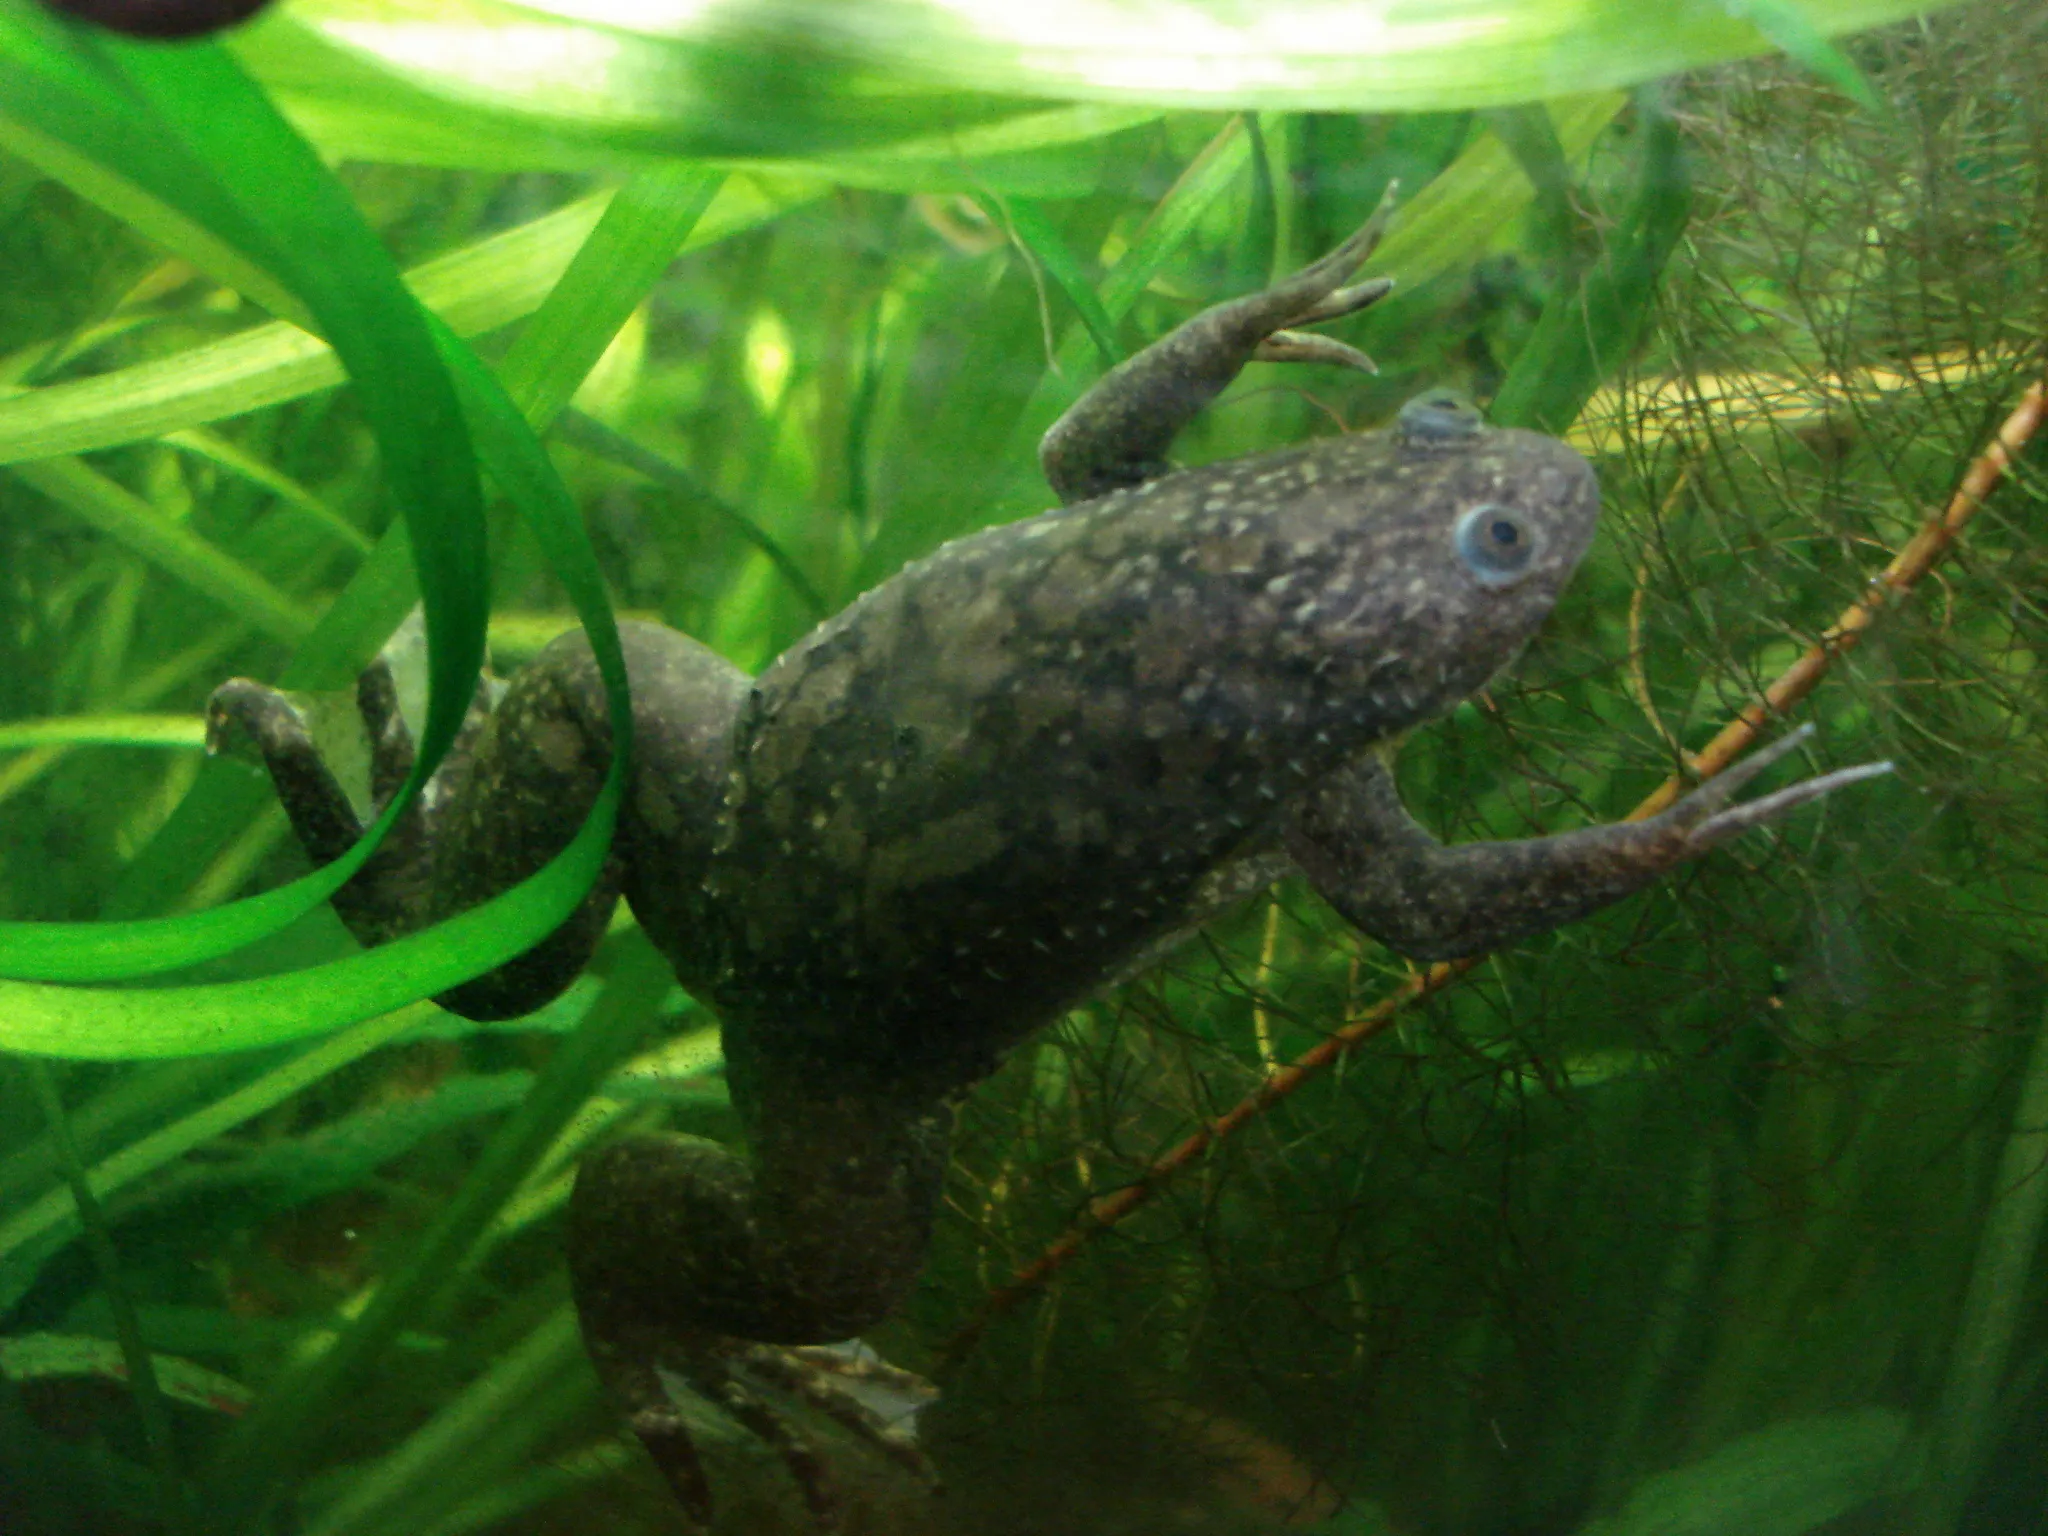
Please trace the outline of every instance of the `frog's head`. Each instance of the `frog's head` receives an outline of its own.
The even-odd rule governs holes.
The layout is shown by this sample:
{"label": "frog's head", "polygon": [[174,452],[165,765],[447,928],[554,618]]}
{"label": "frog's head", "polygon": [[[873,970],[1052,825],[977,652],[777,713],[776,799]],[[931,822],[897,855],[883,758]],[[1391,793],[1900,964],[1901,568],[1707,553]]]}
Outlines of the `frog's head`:
{"label": "frog's head", "polygon": [[1434,391],[1409,402],[1392,429],[1341,440],[1320,467],[1316,512],[1331,522],[1334,561],[1322,570],[1317,641],[1352,664],[1344,669],[1373,717],[1398,730],[1450,709],[1508,664],[1540,627],[1590,544],[1599,512],[1598,490],[1590,465],[1567,444],[1539,433],[1486,426],[1473,408],[1448,392]]}

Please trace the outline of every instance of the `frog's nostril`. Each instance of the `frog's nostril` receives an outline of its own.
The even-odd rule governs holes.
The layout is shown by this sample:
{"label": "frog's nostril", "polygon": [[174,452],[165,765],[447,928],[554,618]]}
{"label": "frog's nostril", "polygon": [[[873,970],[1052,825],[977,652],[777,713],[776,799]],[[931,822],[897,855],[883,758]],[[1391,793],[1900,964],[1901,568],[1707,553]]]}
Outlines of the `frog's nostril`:
{"label": "frog's nostril", "polygon": [[1483,424],[1477,409],[1454,389],[1436,388],[1414,397],[1402,407],[1397,420],[1397,429],[1404,443],[1414,446],[1438,446],[1458,442],[1476,435]]}

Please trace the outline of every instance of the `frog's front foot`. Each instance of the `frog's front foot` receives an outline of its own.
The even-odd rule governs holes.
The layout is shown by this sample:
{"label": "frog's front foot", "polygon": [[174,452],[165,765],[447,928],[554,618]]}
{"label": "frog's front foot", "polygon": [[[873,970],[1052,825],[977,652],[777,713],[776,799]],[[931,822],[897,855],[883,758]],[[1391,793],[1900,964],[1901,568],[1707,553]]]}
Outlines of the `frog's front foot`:
{"label": "frog's front foot", "polygon": [[1168,472],[1165,453],[1178,433],[1253,361],[1333,364],[1376,373],[1376,365],[1362,352],[1343,343],[1293,328],[1339,319],[1367,307],[1392,291],[1391,278],[1346,284],[1377,245],[1391,216],[1397,188],[1391,184],[1368,222],[1329,254],[1269,288],[1205,309],[1109,372],[1047,432],[1040,446],[1041,469],[1063,503],[1086,500],[1154,479]]}
{"label": "frog's front foot", "polygon": [[916,1374],[889,1365],[858,1342],[832,1346],[776,1346],[710,1334],[663,1335],[643,1326],[600,1335],[586,1320],[586,1347],[603,1382],[692,1522],[709,1529],[715,1510],[713,1495],[679,1393],[687,1391],[764,1442],[790,1474],[814,1526],[825,1533],[839,1528],[845,1500],[829,1462],[787,1412],[784,1403],[801,1402],[905,1470],[931,1491],[938,1487],[937,1474],[917,1442],[914,1417],[937,1397],[937,1389]]}
{"label": "frog's front foot", "polygon": [[[256,744],[292,826],[313,864],[321,867],[343,856],[365,832],[365,822],[315,742],[308,716],[294,696],[245,678],[233,678],[216,689],[206,705],[208,753],[224,751],[237,728]],[[390,830],[381,846],[333,900],[339,914],[364,945],[380,944],[426,925],[433,819],[446,804],[450,783],[462,779],[491,710],[488,683],[481,678],[463,727],[432,781]],[[380,654],[359,677],[355,702],[370,745],[369,798],[373,814],[380,814],[414,767],[414,745],[401,713],[390,663]]]}
{"label": "frog's front foot", "polygon": [[1619,900],[1702,853],[1839,789],[1893,771],[1890,762],[1871,763],[1823,774],[1743,803],[1734,798],[1764,771],[1812,739],[1812,727],[1803,726],[1698,787],[1656,816],[1527,840],[1442,846],[1407,815],[1386,762],[1377,756],[1355,763],[1318,788],[1299,810],[1286,834],[1287,851],[1321,894],[1354,925],[1409,958],[1434,962],[1475,954],[1562,926]]}

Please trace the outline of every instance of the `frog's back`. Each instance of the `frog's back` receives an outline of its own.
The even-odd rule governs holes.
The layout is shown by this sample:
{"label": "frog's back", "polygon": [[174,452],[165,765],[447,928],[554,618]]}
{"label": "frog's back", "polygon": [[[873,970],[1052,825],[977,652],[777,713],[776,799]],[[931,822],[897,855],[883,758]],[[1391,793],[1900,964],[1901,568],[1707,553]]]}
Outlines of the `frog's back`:
{"label": "frog's back", "polygon": [[[1144,944],[1176,925],[1197,882],[1231,856],[1270,838],[1284,806],[1349,756],[1453,704],[1505,663],[1537,624],[1590,534],[1595,495],[1586,466],[1562,444],[1526,433],[1490,432],[1456,452],[1416,451],[1393,433],[1347,438],[1183,474],[953,543],[872,592],[785,655],[762,678],[740,728],[732,799],[712,877],[728,925],[720,1006],[744,1019],[757,1048],[957,1086],[983,1075],[1001,1050],[1079,999]],[[1549,531],[1545,579],[1491,592],[1460,571],[1452,530],[1472,506],[1507,507]]]}

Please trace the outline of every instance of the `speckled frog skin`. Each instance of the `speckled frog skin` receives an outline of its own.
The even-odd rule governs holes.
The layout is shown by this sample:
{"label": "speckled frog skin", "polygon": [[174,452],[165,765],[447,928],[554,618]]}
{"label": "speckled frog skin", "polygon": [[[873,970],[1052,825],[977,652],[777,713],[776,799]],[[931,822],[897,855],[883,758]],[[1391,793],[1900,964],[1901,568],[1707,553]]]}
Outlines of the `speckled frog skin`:
{"label": "speckled frog skin", "polygon": [[[685,986],[717,1010],[746,1152],[677,1137],[626,1140],[585,1162],[571,1212],[569,1260],[591,1354],[693,1515],[709,1514],[706,1481],[654,1368],[677,1370],[777,1445],[823,1523],[835,1508],[824,1462],[760,1395],[762,1384],[795,1389],[909,1460],[906,1441],[816,1385],[810,1358],[768,1348],[845,1340],[890,1314],[917,1279],[941,1189],[952,1104],[1015,1045],[1233,900],[1293,868],[1365,931],[1419,958],[1469,953],[1565,922],[1640,887],[1672,865],[1841,781],[1837,775],[1734,808],[1727,777],[1653,821],[1522,842],[1443,848],[1402,812],[1381,750],[1482,687],[1535,633],[1593,537],[1599,500],[1589,465],[1558,440],[1489,426],[1452,400],[1426,395],[1390,429],[1174,473],[1161,460],[1172,435],[1252,358],[1361,363],[1346,347],[1283,329],[1362,308],[1387,285],[1341,286],[1371,246],[1373,229],[1274,290],[1211,309],[1114,372],[1049,435],[1044,456],[1065,507],[954,542],[870,592],[751,680],[689,638],[654,626],[625,629],[639,745],[610,870],[577,917],[538,950],[442,999],[475,1018],[530,1011],[574,979],[622,892]],[[465,909],[532,873],[567,842],[591,806],[610,757],[602,693],[586,642],[575,636],[544,651],[461,743],[424,806],[336,903],[370,944]],[[254,733],[314,858],[336,857],[360,830],[287,700],[240,681],[217,694],[214,717]],[[384,794],[403,776],[411,748],[379,667],[360,690]]]}

